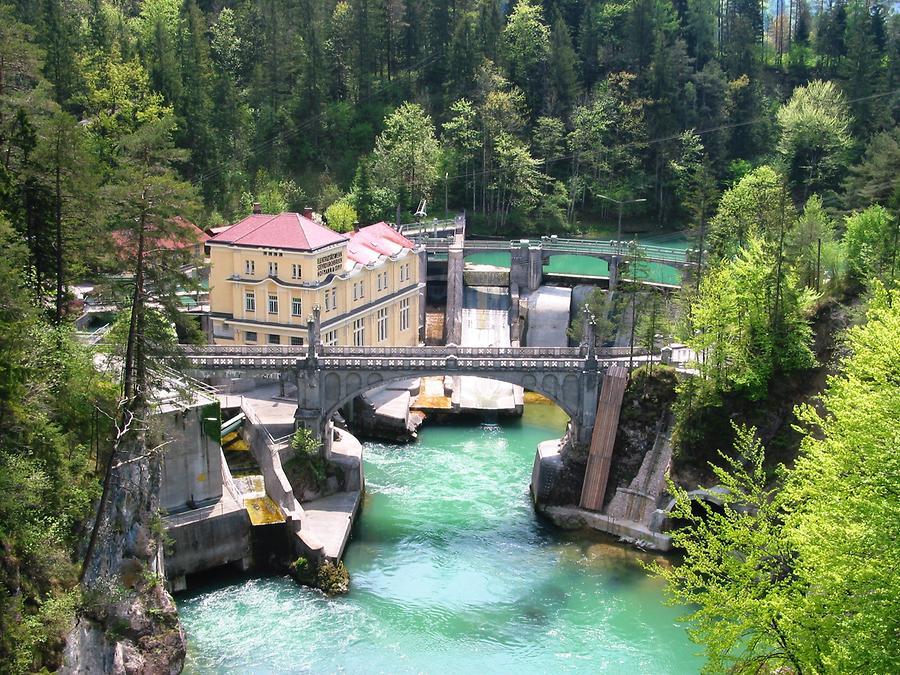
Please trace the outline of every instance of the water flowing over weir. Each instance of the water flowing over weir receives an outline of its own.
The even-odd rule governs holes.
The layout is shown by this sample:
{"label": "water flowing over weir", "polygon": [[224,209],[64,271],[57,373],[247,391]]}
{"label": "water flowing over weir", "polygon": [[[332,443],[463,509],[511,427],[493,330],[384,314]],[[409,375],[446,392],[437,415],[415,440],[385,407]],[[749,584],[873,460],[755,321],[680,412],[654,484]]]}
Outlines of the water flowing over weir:
{"label": "water flowing over weir", "polygon": [[539,521],[531,508],[528,486],[535,444],[561,435],[566,418],[556,406],[528,404],[522,420],[505,420],[499,425],[476,423],[427,427],[413,445],[365,444],[367,491],[364,508],[345,558],[352,580],[350,595],[330,600],[285,578],[232,578],[191,585],[192,593],[178,597],[179,609],[189,637],[188,673],[302,673],[586,672],[693,673],[702,665],[677,618],[681,610],[663,606],[662,586],[641,570],[634,557],[606,539],[561,532]]}

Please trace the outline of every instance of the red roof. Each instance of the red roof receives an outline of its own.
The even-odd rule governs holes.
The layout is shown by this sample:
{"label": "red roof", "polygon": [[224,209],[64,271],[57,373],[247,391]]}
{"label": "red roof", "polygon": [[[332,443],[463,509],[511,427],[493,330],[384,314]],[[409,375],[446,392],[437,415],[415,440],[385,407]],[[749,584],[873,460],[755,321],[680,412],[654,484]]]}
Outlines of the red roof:
{"label": "red roof", "polygon": [[349,258],[363,265],[373,262],[381,256],[391,256],[395,255],[404,249],[414,249],[414,243],[402,235],[384,221],[361,228],[351,234],[347,253]]}
{"label": "red roof", "polygon": [[[180,216],[171,217],[170,222],[178,226],[181,231],[166,234],[158,238],[151,237],[144,243],[148,250],[154,249],[179,250],[187,249],[199,244],[203,244],[211,238],[195,224]],[[112,238],[121,252],[127,254],[137,250],[137,240],[136,233],[132,230],[117,230],[112,233]]]}
{"label": "red roof", "polygon": [[239,246],[276,248],[306,251],[312,251],[347,240],[346,236],[335,232],[298,213],[284,212],[278,215],[262,214],[253,214],[236,223],[225,231],[210,239],[210,243],[234,244]]}

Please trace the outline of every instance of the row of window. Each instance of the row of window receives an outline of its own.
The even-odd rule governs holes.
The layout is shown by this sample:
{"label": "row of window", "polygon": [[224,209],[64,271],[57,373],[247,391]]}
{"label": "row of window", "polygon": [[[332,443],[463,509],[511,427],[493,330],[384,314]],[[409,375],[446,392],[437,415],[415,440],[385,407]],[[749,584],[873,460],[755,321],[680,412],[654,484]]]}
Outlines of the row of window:
{"label": "row of window", "polygon": [[[281,335],[271,333],[266,335],[266,342],[269,344],[277,345],[281,344]],[[245,331],[245,342],[258,342],[258,333],[254,331]],[[304,346],[304,338],[295,336],[290,336],[290,346]]]}
{"label": "row of window", "polygon": [[[291,279],[298,280],[302,278],[302,266],[299,264],[291,264]],[[255,260],[245,260],[245,275],[251,277],[255,275]],[[268,275],[272,277],[278,277],[278,262],[272,261],[268,261]]]}
{"label": "row of window", "polygon": [[[245,312],[255,312],[256,308],[256,296],[255,292],[245,292]],[[278,314],[279,309],[278,296],[274,294],[269,294],[267,298],[267,309],[269,314]],[[302,316],[302,300],[296,296],[291,299],[291,315],[297,317]]]}
{"label": "row of window", "polygon": [[[377,342],[387,341],[389,334],[388,308],[381,308],[376,312]],[[358,318],[353,321],[352,327],[353,346],[365,346],[365,318]],[[405,298],[400,301],[400,331],[405,333],[410,327],[410,298]],[[332,346],[337,344],[337,330],[326,331],[323,337],[324,344]],[[245,342],[258,342],[258,336],[255,331],[246,331],[245,336]],[[267,344],[281,344],[281,336],[274,334],[267,334]],[[300,315],[300,300],[295,298],[292,302],[292,314]],[[291,336],[290,341],[291,346],[303,346],[303,338]],[[269,295],[269,308],[272,313],[272,303],[274,298],[274,312],[277,313],[277,297]],[[252,295],[248,293],[248,302]],[[252,302],[255,303],[255,296]]]}
{"label": "row of window", "polygon": [[[377,289],[380,291],[388,288],[388,271],[378,272],[377,279]],[[410,263],[405,263],[400,266],[399,274],[400,282],[411,280],[411,272]],[[320,265],[325,261],[325,265],[323,269],[327,268],[329,272],[336,270],[330,268],[340,257],[339,253],[318,260]],[[255,275],[255,261],[250,259],[245,259],[245,275],[251,277]],[[291,264],[291,279],[302,279],[302,268],[300,264]],[[277,277],[279,269],[277,261],[268,261],[268,275],[272,277]],[[358,297],[362,298],[362,282],[359,282],[360,289]],[[354,284],[354,299],[356,299],[356,284]],[[319,269],[319,276],[323,275],[322,269]]]}
{"label": "row of window", "polygon": [[[406,331],[410,325],[410,298],[405,298],[400,301],[400,331]],[[379,335],[379,342],[387,339],[387,308],[378,309]],[[254,313],[256,309],[256,292],[245,292],[245,311]],[[274,294],[268,294],[267,301],[267,310],[269,314],[278,314],[279,308],[278,296]],[[325,294],[325,311],[328,312],[336,308],[336,291],[333,289]],[[298,297],[291,297],[291,315],[295,317],[302,317],[302,300]],[[383,321],[385,330],[380,329]]]}

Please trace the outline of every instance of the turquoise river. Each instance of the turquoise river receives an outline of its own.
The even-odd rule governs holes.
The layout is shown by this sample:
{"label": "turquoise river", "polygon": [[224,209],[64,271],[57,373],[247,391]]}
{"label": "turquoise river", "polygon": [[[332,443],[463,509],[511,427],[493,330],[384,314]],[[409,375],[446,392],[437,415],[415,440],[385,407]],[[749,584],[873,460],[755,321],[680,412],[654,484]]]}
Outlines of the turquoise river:
{"label": "turquoise river", "polygon": [[536,518],[527,491],[537,442],[562,435],[565,418],[554,405],[528,404],[523,419],[424,427],[417,443],[404,446],[370,443],[364,446],[367,493],[362,514],[345,558],[353,582],[349,595],[332,600],[282,577],[235,577],[211,579],[176,598],[189,641],[188,673],[555,673],[696,673],[703,663],[677,619],[682,610],[664,605],[662,585],[644,572],[633,554],[603,538],[562,532]]}

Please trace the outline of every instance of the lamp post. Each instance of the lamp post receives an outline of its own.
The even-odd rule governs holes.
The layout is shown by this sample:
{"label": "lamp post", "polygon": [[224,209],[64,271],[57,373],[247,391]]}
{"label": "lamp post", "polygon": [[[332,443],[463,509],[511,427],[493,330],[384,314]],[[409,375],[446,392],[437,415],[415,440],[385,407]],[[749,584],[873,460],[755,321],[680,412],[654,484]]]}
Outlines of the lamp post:
{"label": "lamp post", "polygon": [[618,200],[602,194],[598,194],[597,196],[612,202],[618,204],[618,217],[617,240],[617,245],[616,250],[619,255],[621,254],[622,226],[622,213],[624,204],[646,202],[648,199],[642,198],[627,200]]}

